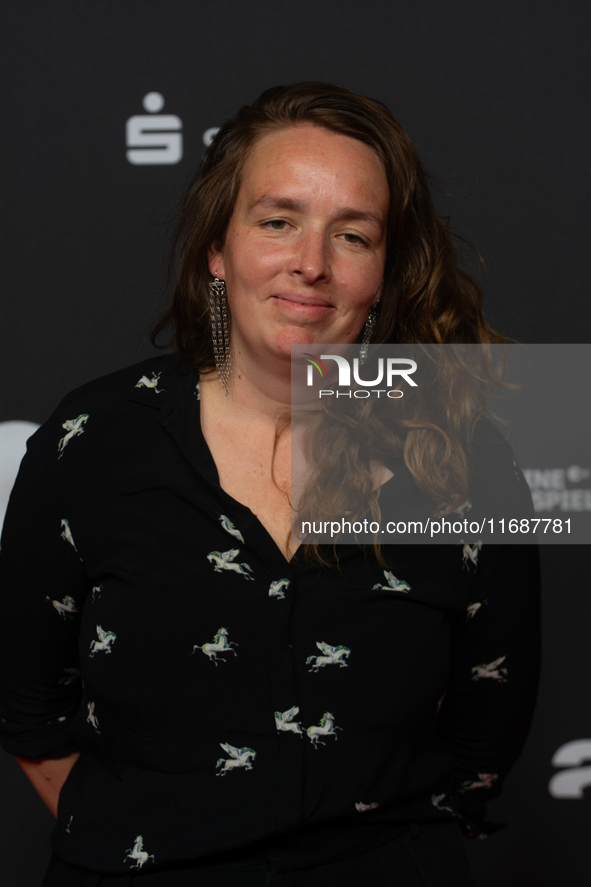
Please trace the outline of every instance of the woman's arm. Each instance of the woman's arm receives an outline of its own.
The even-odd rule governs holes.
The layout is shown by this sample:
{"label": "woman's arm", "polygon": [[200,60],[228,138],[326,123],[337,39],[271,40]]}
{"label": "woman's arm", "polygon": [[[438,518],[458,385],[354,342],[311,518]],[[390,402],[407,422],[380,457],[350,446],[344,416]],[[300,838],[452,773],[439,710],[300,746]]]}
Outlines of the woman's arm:
{"label": "woman's arm", "polygon": [[[484,823],[486,802],[500,793],[503,780],[520,753],[530,728],[536,696],[540,665],[540,565],[538,548],[530,544],[493,544],[493,540],[485,538],[476,560],[462,567],[475,574],[465,613],[457,615],[452,624],[452,658],[448,690],[441,711],[441,726],[455,758],[457,809],[464,821],[466,833],[478,838]],[[474,502],[480,519],[492,515],[532,517],[533,509],[529,488],[514,462],[511,450],[489,423],[482,422],[474,451]]]}
{"label": "woman's arm", "polygon": [[540,586],[538,549],[530,545],[485,545],[479,555],[471,603],[475,607],[454,621],[450,682],[441,711],[441,726],[455,758],[459,807],[458,812],[472,824],[476,836],[484,819],[486,802],[499,794],[503,780],[520,753],[530,727],[536,696],[540,662]]}
{"label": "woman's arm", "polygon": [[61,479],[69,465],[59,455],[56,442],[63,433],[63,417],[74,414],[65,406],[61,415],[50,420],[30,438],[10,499],[3,528],[0,555],[0,608],[4,630],[0,647],[0,744],[11,754],[15,755],[48,807],[55,813],[59,791],[75,760],[80,743],[74,721],[82,696],[78,642],[81,612],[90,584],[70,531],[71,509],[61,492]]}
{"label": "woman's arm", "polygon": [[64,757],[35,760],[17,757],[17,761],[41,798],[53,815],[57,818],[57,808],[60,791],[69,773],[79,756],[79,752],[74,752]]}

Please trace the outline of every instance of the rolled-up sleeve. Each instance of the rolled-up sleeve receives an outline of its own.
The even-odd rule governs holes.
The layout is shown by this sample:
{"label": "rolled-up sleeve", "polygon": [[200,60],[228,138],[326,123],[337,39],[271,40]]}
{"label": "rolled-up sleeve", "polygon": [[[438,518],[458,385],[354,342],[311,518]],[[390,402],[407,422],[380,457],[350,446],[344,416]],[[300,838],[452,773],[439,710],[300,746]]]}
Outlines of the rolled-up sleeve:
{"label": "rolled-up sleeve", "polygon": [[2,535],[0,559],[0,611],[2,615],[2,642],[0,646],[0,742],[8,752],[27,758],[57,757],[75,751],[77,746],[72,724],[82,693],[79,667],[78,640],[81,607],[88,585],[83,566],[70,532],[66,507],[60,497],[58,449],[59,423],[51,420],[31,437],[9,502]]}

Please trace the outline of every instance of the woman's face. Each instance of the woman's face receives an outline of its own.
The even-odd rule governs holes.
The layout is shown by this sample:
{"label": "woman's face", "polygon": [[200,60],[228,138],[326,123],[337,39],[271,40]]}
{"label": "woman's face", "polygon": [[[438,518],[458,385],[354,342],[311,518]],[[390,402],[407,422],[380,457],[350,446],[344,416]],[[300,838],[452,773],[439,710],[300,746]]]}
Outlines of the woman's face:
{"label": "woman's face", "polygon": [[354,342],[359,335],[371,306],[379,300],[383,278],[389,193],[386,177],[380,162],[373,150],[358,140],[305,123],[263,136],[254,146],[246,162],[239,194],[223,245],[209,249],[209,269],[213,275],[225,281],[232,318],[231,338],[234,355],[266,360],[271,356],[289,358],[291,344]]}

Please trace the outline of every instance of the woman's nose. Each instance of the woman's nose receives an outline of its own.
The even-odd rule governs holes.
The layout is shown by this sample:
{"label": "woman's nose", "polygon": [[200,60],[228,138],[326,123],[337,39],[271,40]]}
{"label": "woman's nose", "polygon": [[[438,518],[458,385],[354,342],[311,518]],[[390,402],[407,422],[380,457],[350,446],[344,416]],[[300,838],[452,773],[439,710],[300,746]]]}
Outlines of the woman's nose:
{"label": "woman's nose", "polygon": [[304,282],[310,285],[320,281],[327,281],[330,276],[330,268],[327,244],[324,235],[320,232],[309,232],[301,234],[297,241],[297,247],[294,253],[293,260],[292,273],[296,274]]}

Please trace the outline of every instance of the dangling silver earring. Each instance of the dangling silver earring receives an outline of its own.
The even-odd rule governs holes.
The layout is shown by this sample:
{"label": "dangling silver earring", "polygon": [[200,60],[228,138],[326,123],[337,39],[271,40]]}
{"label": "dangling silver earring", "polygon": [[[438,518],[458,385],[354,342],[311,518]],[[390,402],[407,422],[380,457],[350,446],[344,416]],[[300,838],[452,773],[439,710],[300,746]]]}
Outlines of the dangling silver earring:
{"label": "dangling silver earring", "polygon": [[231,368],[231,360],[228,321],[228,309],[225,282],[215,277],[209,285],[209,300],[214,356],[218,376],[224,388],[225,396],[229,396],[228,384]]}
{"label": "dangling silver earring", "polygon": [[370,344],[378,319],[378,313],[377,304],[373,304],[369,310],[363,330],[362,338],[359,353],[359,365],[361,366],[366,362],[368,354],[368,345]]}

